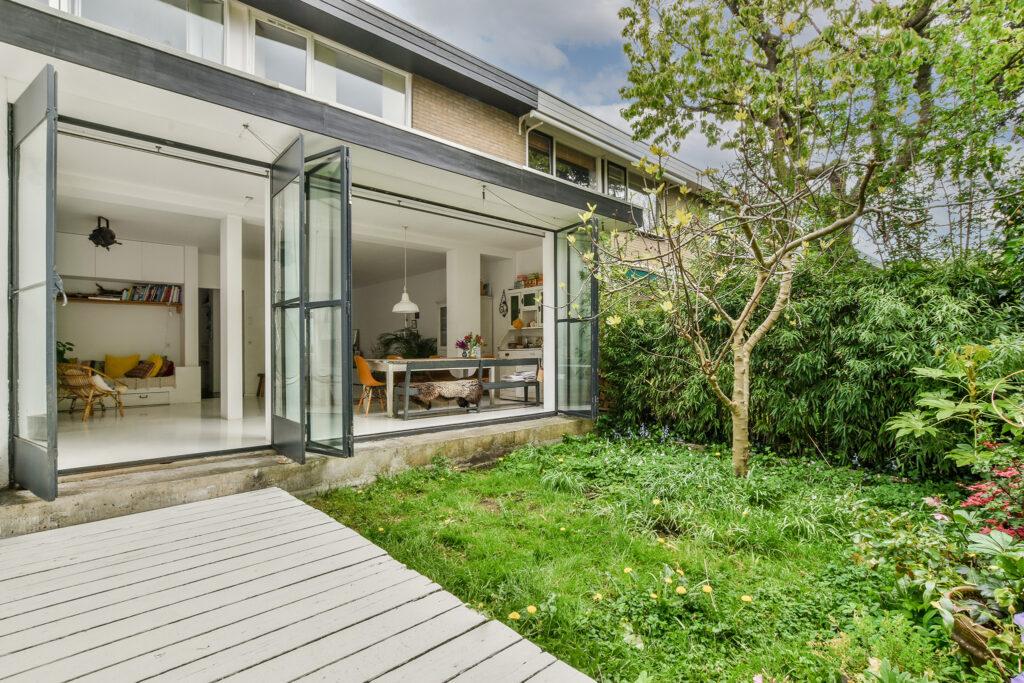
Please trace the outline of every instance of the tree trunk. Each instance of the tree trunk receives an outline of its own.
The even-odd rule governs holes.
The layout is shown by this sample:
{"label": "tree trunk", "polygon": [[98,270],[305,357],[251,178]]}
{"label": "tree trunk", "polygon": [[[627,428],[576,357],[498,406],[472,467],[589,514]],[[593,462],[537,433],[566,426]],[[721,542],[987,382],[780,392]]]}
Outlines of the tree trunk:
{"label": "tree trunk", "polygon": [[733,356],[733,365],[734,371],[731,412],[732,420],[732,463],[735,476],[740,477],[746,477],[750,453],[749,428],[750,374],[750,358],[746,350],[734,349]]}

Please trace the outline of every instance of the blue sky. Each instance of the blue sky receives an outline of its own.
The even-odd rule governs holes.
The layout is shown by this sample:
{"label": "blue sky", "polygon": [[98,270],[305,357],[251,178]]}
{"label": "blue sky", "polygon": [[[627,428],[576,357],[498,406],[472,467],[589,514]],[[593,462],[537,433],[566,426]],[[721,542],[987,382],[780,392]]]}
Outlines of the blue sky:
{"label": "blue sky", "polygon": [[[474,54],[587,110],[614,125],[630,129],[619,112],[624,104],[618,90],[625,84],[628,65],[622,49],[621,23],[617,15],[623,0],[517,0],[513,2],[497,2],[493,0],[367,0],[372,3]],[[684,143],[678,156],[699,167],[721,162],[721,152],[709,149],[697,138]]]}

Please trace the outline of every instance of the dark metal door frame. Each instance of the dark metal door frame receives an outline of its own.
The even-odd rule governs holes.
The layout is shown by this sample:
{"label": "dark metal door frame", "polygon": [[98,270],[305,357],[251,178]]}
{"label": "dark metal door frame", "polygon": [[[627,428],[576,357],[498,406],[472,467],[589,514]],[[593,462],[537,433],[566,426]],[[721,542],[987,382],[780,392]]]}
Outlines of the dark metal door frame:
{"label": "dark metal door frame", "polygon": [[[331,308],[341,309],[340,329],[336,330],[334,348],[340,345],[342,425],[340,440],[334,438],[329,442],[314,440],[309,433],[312,379],[307,376],[305,406],[306,410],[307,440],[306,447],[308,451],[328,455],[350,457],[354,452],[352,391],[353,370],[352,323],[351,192],[351,172],[349,148],[340,146],[308,157],[305,165],[306,202],[310,201],[311,193],[309,183],[317,170],[332,163],[331,157],[336,157],[339,164],[339,224],[341,231],[340,250],[341,284],[340,298],[305,302],[306,316],[303,322],[307,344],[303,354],[308,358],[308,347],[310,320],[309,312],[316,309]],[[311,212],[307,211],[304,235],[306,260],[301,263],[308,282],[308,262],[310,230],[308,223]],[[308,169],[311,164],[316,164],[313,170]]]}
{"label": "dark metal door frame", "polygon": [[[57,423],[56,400],[55,298],[59,290],[54,267],[55,245],[56,147],[57,125],[57,79],[54,67],[48,64],[8,109],[9,151],[9,295],[8,308],[10,324],[9,366],[9,450],[13,459],[12,475],[14,482],[48,502],[57,498]],[[45,287],[43,299],[45,303],[43,339],[34,339],[35,344],[44,344],[46,444],[20,433],[19,368],[19,309],[23,293]],[[22,143],[41,126],[45,126],[45,197],[43,235],[44,250],[43,281],[34,283],[19,283],[21,253],[19,239],[19,187]]]}
{"label": "dark metal door frame", "polygon": [[[300,464],[304,463],[307,427],[305,405],[307,368],[304,351],[306,271],[302,266],[305,261],[305,222],[306,204],[304,176],[304,155],[303,140],[300,134],[271,164],[270,187],[270,238],[271,254],[270,273],[271,284],[270,291],[271,359],[268,409],[271,413],[271,444],[278,452]],[[279,278],[279,265],[284,263],[284,239],[278,245],[277,240],[280,229],[274,203],[276,198],[297,180],[299,189],[298,208],[298,240],[294,247],[299,250],[297,261],[299,279],[297,295],[285,298]],[[286,401],[284,370],[281,366],[286,354],[286,313],[291,310],[297,310],[298,320],[297,336],[298,357],[299,407],[297,420],[287,419],[288,407]],[[279,403],[284,414],[278,415]]]}
{"label": "dark metal door frame", "polygon": [[[593,275],[589,277],[591,310],[575,317],[571,314],[568,283],[570,255],[574,247],[565,239],[568,232],[578,230],[583,224],[577,223],[556,231],[554,240],[555,258],[555,328],[554,332],[556,367],[555,372],[555,386],[556,408],[558,413],[594,419],[598,416],[599,325],[598,321],[599,309],[599,283]],[[590,325],[590,358],[591,378],[590,382],[589,411],[574,410],[561,407],[561,391],[558,384],[561,380],[561,366],[566,365],[559,343],[559,329],[564,324],[567,331],[578,325]],[[592,224],[589,231],[589,238],[594,247],[594,258],[597,259],[597,226]],[[563,295],[559,284],[562,273],[566,275],[566,291]],[[573,406],[572,398],[568,393],[571,389],[571,383],[566,388],[566,406]],[[561,263],[560,242],[564,242],[564,263]],[[560,305],[561,296],[565,297],[565,306]]]}

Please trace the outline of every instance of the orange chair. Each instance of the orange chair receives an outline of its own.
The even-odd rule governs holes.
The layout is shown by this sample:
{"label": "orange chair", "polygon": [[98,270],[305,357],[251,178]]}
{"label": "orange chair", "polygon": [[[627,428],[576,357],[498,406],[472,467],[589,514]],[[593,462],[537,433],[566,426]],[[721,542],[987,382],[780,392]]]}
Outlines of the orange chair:
{"label": "orange chair", "polygon": [[391,354],[386,356],[386,360],[404,360],[403,356],[395,354]]}
{"label": "orange chair", "polygon": [[371,405],[375,395],[379,399],[382,411],[386,410],[385,383],[374,378],[368,363],[362,356],[355,356],[354,358],[360,384],[363,386],[362,392],[357,407],[362,406],[365,401],[364,415],[368,414]]}

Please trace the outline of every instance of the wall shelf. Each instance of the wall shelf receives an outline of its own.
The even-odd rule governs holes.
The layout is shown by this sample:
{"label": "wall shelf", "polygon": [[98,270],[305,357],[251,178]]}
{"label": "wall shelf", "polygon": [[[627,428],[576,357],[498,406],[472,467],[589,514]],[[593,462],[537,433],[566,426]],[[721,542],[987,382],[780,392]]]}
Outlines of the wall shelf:
{"label": "wall shelf", "polygon": [[181,303],[134,301],[96,299],[84,297],[68,296],[68,301],[93,304],[140,306],[172,308],[181,313]]}

